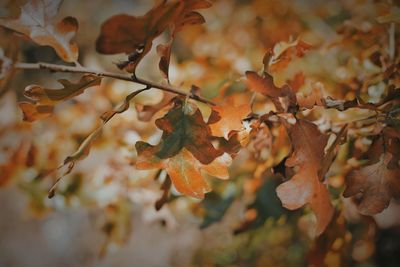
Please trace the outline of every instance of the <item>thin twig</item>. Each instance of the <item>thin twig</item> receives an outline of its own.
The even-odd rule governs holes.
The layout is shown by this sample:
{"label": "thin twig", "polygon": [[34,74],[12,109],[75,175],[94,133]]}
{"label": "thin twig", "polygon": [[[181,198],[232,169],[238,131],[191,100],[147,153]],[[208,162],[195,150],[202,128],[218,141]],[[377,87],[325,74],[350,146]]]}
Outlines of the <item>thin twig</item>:
{"label": "thin twig", "polygon": [[144,85],[148,87],[154,88],[179,95],[187,97],[200,102],[214,106],[216,104],[211,101],[204,98],[182,90],[166,85],[159,84],[154,82],[124,74],[115,73],[111,72],[105,72],[88,68],[81,66],[70,66],[54,64],[46,63],[19,63],[15,64],[15,69],[26,70],[49,70],[55,72],[82,73],[80,74],[91,74],[103,77],[108,77],[121,80],[132,82]]}

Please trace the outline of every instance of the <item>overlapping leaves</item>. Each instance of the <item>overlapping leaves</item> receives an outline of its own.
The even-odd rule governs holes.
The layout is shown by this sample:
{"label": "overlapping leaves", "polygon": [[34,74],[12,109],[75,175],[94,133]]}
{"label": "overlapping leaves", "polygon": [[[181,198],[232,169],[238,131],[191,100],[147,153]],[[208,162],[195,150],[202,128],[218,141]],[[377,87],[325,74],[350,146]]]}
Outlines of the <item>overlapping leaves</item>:
{"label": "overlapping leaves", "polygon": [[[118,64],[118,67],[134,73],[138,64],[151,49],[153,40],[161,34],[168,28],[172,28],[172,36],[186,25],[204,23],[203,16],[193,10],[209,7],[210,3],[205,0],[193,0],[185,1],[181,0],[176,2],[166,1],[162,1],[143,16],[134,16],[123,14],[116,15],[104,22],[101,28],[101,33],[96,42],[96,48],[99,53],[106,54],[112,54],[125,53],[129,55],[127,60]],[[159,46],[158,49],[161,59],[159,66],[162,73],[168,78],[168,72],[172,41],[172,39],[168,44]]]}
{"label": "overlapping leaves", "polygon": [[[27,36],[39,45],[50,46],[55,49],[56,53],[66,62],[75,62],[78,58],[78,46],[73,40],[78,29],[78,21],[72,17],[67,17],[57,23],[54,21],[63,0],[30,0],[24,5],[19,8],[20,12],[17,18],[12,17],[8,18],[0,18],[0,25],[21,33]],[[11,1],[12,5],[17,5],[19,1]]]}
{"label": "overlapping leaves", "polygon": [[203,170],[208,173],[219,178],[228,178],[227,166],[230,164],[230,157],[214,147],[211,141],[211,130],[208,124],[204,121],[200,111],[197,107],[189,103],[184,103],[180,100],[176,100],[173,108],[162,118],[156,120],[157,127],[163,131],[162,139],[159,144],[154,146],[144,142],[140,141],[136,143],[136,147],[138,154],[138,158],[135,166],[140,169],[165,168],[177,190],[184,194],[195,197],[202,198],[210,189],[200,171]]}

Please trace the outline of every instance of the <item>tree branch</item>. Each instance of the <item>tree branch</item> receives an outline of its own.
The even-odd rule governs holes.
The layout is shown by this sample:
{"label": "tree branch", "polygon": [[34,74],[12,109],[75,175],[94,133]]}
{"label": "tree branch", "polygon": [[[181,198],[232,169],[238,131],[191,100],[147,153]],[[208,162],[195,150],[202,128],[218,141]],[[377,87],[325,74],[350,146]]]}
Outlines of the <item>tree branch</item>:
{"label": "tree branch", "polygon": [[216,104],[211,101],[204,98],[167,85],[163,85],[139,78],[124,74],[114,73],[110,72],[106,72],[95,70],[81,66],[70,66],[53,64],[47,63],[16,63],[14,68],[21,70],[48,70],[54,72],[65,72],[72,73],[91,74],[103,77],[108,77],[121,80],[132,82],[144,85],[148,87],[155,88],[164,91],[187,97],[200,102],[214,106]]}

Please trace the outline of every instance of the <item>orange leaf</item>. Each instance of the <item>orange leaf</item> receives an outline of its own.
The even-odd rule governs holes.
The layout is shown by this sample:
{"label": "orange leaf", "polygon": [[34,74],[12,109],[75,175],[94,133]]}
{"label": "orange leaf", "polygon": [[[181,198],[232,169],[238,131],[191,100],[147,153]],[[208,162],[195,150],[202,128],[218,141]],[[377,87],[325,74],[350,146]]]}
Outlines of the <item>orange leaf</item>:
{"label": "orange leaf", "polygon": [[239,131],[243,129],[242,120],[248,116],[251,112],[250,104],[246,104],[238,106],[231,105],[217,106],[212,109],[219,113],[220,120],[210,125],[211,131],[214,136],[218,136],[223,137],[228,140],[228,136],[231,131]]}
{"label": "orange leaf", "polygon": [[293,145],[293,152],[290,158],[287,159],[286,166],[290,167],[299,166],[296,174],[288,181],[280,185],[277,189],[277,193],[283,204],[283,206],[291,210],[297,209],[308,203],[314,212],[317,218],[316,233],[318,235],[322,233],[329,223],[333,215],[333,208],[331,204],[329,194],[326,186],[319,181],[318,173],[321,168],[321,163],[324,156],[324,149],[327,143],[328,137],[320,132],[315,124],[304,120],[298,120],[296,124],[288,127],[288,132]]}
{"label": "orange leaf", "polygon": [[[55,49],[56,53],[66,62],[75,62],[78,58],[78,46],[73,40],[78,29],[78,21],[72,17],[66,17],[55,25],[54,18],[57,14],[62,1],[60,0],[29,0],[24,6],[20,7],[20,14],[17,19],[7,18],[0,18],[0,25],[21,33],[26,35],[39,45],[50,46]],[[14,1],[13,4],[16,5],[18,1]]]}
{"label": "orange leaf", "polygon": [[229,176],[227,167],[231,162],[231,158],[226,154],[217,158],[209,164],[205,165],[198,161],[187,149],[183,148],[179,153],[172,157],[164,160],[160,159],[156,155],[157,148],[142,142],[137,142],[136,146],[138,153],[136,168],[143,169],[165,168],[165,169],[176,189],[181,193],[185,195],[197,198],[203,198],[205,193],[209,192],[211,189],[201,172],[202,170],[212,176],[222,179],[227,179]]}
{"label": "orange leaf", "polygon": [[66,100],[78,95],[82,94],[85,89],[94,86],[99,86],[102,78],[94,75],[84,75],[77,83],[73,83],[67,80],[63,79],[58,80],[60,84],[64,87],[60,89],[50,89],[37,85],[30,85],[25,88],[24,95],[29,98],[35,101],[35,104],[24,102],[18,103],[24,115],[24,120],[31,122],[37,120],[43,119],[51,115],[54,109],[54,105],[60,101]]}
{"label": "orange leaf", "polygon": [[346,181],[347,185],[343,195],[344,197],[357,196],[360,200],[358,207],[359,212],[364,215],[373,215],[381,212],[386,208],[387,208],[392,197],[400,197],[400,170],[399,161],[400,141],[395,138],[389,138],[386,140],[382,137],[375,140],[368,153],[373,163],[356,170],[354,170],[349,173]]}
{"label": "orange leaf", "polygon": [[275,98],[282,96],[284,96],[283,92],[279,88],[275,86],[272,76],[267,73],[265,73],[265,77],[261,77],[255,72],[251,71],[247,71],[246,76],[247,80],[246,81],[249,88],[254,91],[263,94],[263,95],[268,97]]}

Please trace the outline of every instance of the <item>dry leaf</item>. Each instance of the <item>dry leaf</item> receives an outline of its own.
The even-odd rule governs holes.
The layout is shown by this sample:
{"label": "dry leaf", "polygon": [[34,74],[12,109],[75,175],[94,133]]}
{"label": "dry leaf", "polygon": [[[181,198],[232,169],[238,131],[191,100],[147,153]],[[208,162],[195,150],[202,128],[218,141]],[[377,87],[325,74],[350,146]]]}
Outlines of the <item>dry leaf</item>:
{"label": "dry leaf", "polygon": [[[48,45],[55,49],[56,53],[66,62],[76,62],[78,58],[78,46],[73,40],[78,29],[78,21],[72,17],[67,17],[55,24],[54,19],[57,14],[62,1],[60,0],[29,0],[25,5],[20,7],[20,13],[18,19],[10,18],[0,18],[0,25],[24,34],[38,44],[44,46]],[[13,4],[17,4],[17,0]]]}
{"label": "dry leaf", "polygon": [[213,110],[217,112],[220,118],[217,122],[213,123],[209,122],[212,134],[214,136],[224,137],[227,141],[229,138],[229,133],[232,131],[239,131],[243,129],[242,120],[248,116],[251,112],[250,104],[246,104],[237,106],[226,104],[227,105],[213,107]]}
{"label": "dry leaf", "polygon": [[136,67],[141,60],[151,49],[153,40],[163,32],[167,27],[173,23],[179,14],[183,7],[182,2],[170,3],[166,3],[166,1],[162,1],[159,5],[155,7],[142,16],[137,17],[123,14],[114,16],[105,21],[101,28],[101,33],[96,42],[96,49],[99,53],[106,54],[113,54],[124,53],[129,54],[128,60],[119,64],[119,67],[128,71],[134,73]]}
{"label": "dry leaf", "polygon": [[162,140],[160,142],[154,149],[157,156],[162,159],[170,158],[176,155],[184,148],[191,152],[202,164],[209,164],[217,157],[224,153],[220,150],[215,149],[211,141],[211,130],[208,124],[205,123],[199,109],[191,103],[183,103],[178,98],[175,102],[175,106],[163,117],[156,120],[156,124],[159,129],[163,130]]}
{"label": "dry leaf", "polygon": [[368,153],[372,163],[361,168],[360,169],[351,171],[347,176],[346,183],[346,188],[343,194],[344,197],[354,196],[359,199],[358,209],[361,214],[366,215],[373,215],[381,212],[386,208],[387,208],[392,197],[400,197],[400,170],[399,161],[400,141],[396,138],[385,137],[381,136],[375,140]]}
{"label": "dry leaf", "polygon": [[102,78],[94,75],[84,75],[77,83],[73,83],[67,80],[63,79],[58,80],[60,84],[64,87],[60,89],[50,89],[37,85],[30,85],[25,88],[24,95],[28,98],[35,101],[32,105],[32,103],[22,102],[18,104],[23,112],[24,120],[31,122],[37,120],[43,119],[51,115],[54,109],[54,105],[61,101],[67,100],[75,96],[82,94],[86,88],[100,85]]}
{"label": "dry leaf", "polygon": [[327,143],[328,137],[320,132],[315,124],[304,120],[298,120],[296,124],[292,126],[288,126],[288,131],[293,147],[293,152],[286,162],[286,166],[291,167],[297,166],[298,169],[293,177],[288,181],[280,185],[277,189],[277,193],[282,202],[284,207],[292,210],[300,208],[308,203],[315,214],[317,219],[316,232],[317,235],[321,234],[325,229],[329,223],[333,215],[334,210],[330,201],[329,193],[325,185],[319,181],[318,173],[321,168],[321,160],[324,156],[324,149]]}
{"label": "dry leaf", "polygon": [[186,148],[182,148],[175,156],[164,160],[156,156],[156,147],[143,142],[137,142],[136,147],[138,154],[136,165],[137,169],[143,169],[164,168],[167,172],[175,188],[181,193],[185,195],[197,198],[203,198],[205,193],[209,192],[211,189],[201,172],[202,170],[212,176],[222,179],[228,179],[229,177],[227,167],[231,162],[231,158],[226,154],[223,155],[215,159],[208,165],[203,164],[196,159]]}

